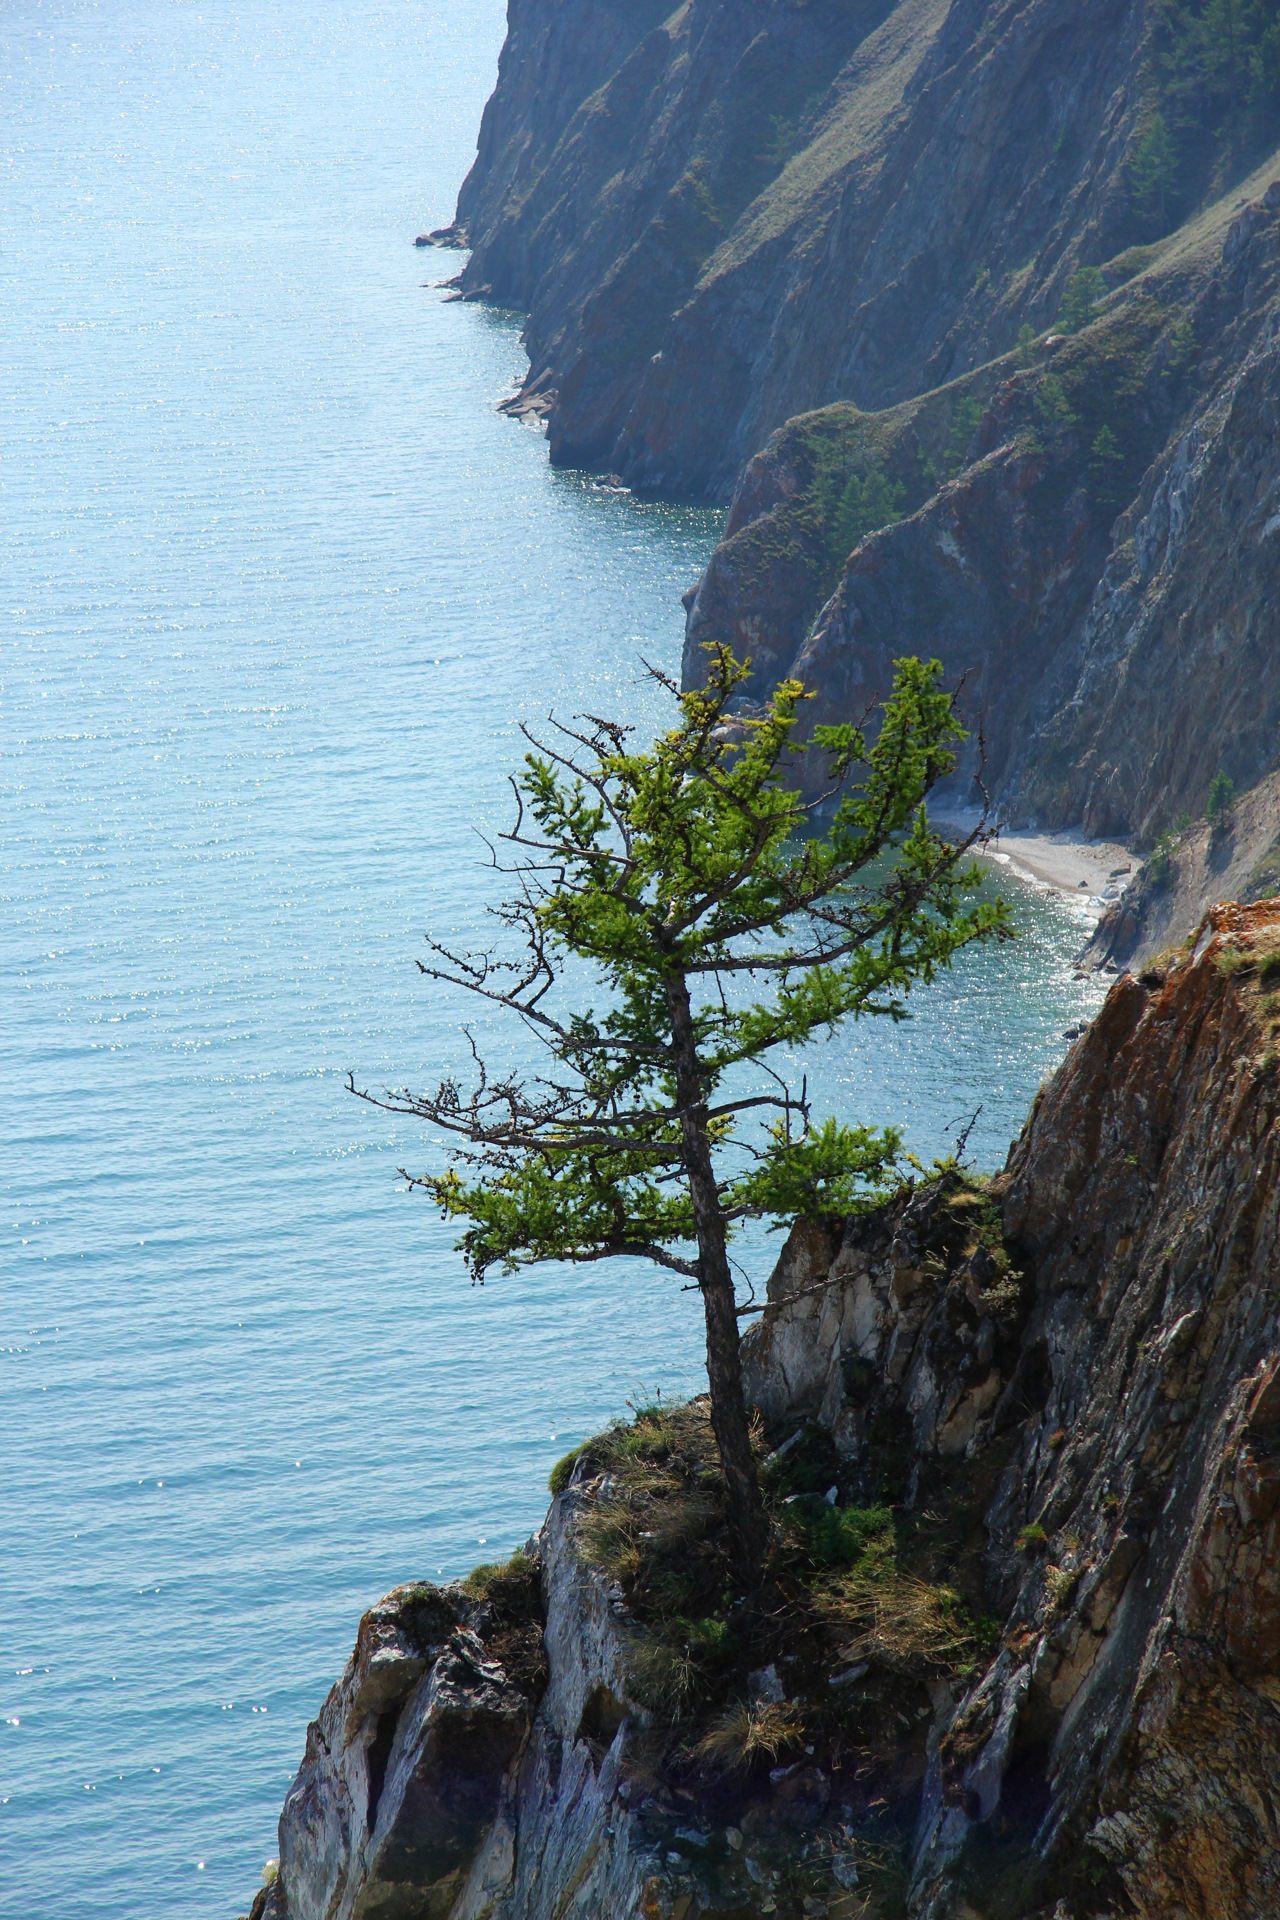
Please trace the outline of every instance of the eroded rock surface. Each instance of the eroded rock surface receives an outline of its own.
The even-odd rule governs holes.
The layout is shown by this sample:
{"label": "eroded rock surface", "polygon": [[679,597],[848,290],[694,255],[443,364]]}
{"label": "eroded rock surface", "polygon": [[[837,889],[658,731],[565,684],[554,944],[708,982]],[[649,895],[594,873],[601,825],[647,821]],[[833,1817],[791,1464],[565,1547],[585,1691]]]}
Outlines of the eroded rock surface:
{"label": "eroded rock surface", "polygon": [[[1184,815],[1199,819],[1218,771],[1243,793],[1274,773],[1280,736],[1277,331],[1280,320],[1280,159],[1274,98],[1229,134],[1202,97],[1196,134],[1152,206],[1139,185],[1159,95],[1162,37],[1175,13],[1151,0],[689,0],[512,0],[499,77],[449,240],[471,239],[461,291],[526,309],[529,380],[511,410],[547,421],[553,460],[612,473],[644,492],[733,500],[723,543],[689,599],[685,683],[702,677],[707,642],[726,642],[753,664],[752,699],[792,672],[815,693],[809,723],[873,709],[902,653],[941,657],[975,739],[948,804],[973,805],[981,734],[984,784],[1006,825],[1076,829],[1148,852]],[[1101,315],[1064,313],[1074,272],[1093,272]],[[1174,889],[1147,916],[1151,923],[1196,908],[1224,893]],[[1251,73],[1270,57],[1250,40]],[[1140,928],[1128,950],[1152,950]]]}
{"label": "eroded rock surface", "polygon": [[695,0],[683,7],[595,0],[513,0],[498,83],[457,213],[475,248],[461,284],[529,311],[530,381],[556,395],[549,425],[554,458],[619,471],[630,483],[659,491],[726,497],[741,464],[788,417],[839,397],[877,408],[941,384],[1011,346],[1022,322],[1046,325],[1077,262],[1107,259],[1136,237],[1126,170],[1141,121],[1148,8],[1142,0],[1002,0],[1001,5],[944,4],[942,0]]}
{"label": "eroded rock surface", "polygon": [[[663,1719],[641,1657],[655,1635],[617,1582],[588,1564],[592,1518],[619,1510],[609,1467],[588,1446],[524,1563],[483,1592],[402,1587],[365,1618],[351,1663],[320,1714],[281,1820],[280,1878],[254,1911],[271,1919],[690,1920],[910,1915],[915,1920],[1263,1920],[1280,1909],[1280,902],[1216,909],[1176,964],[1121,980],[1040,1098],[1003,1174],[987,1185],[953,1174],[920,1185],[872,1216],[797,1225],[771,1279],[767,1311],[748,1341],[748,1383],[768,1432],[767,1480],[809,1452],[815,1490],[792,1495],[820,1532],[821,1515],[945,1544],[952,1582],[990,1621],[965,1628],[967,1655],[941,1654],[901,1610],[930,1597],[919,1571],[898,1575],[842,1660],[819,1633],[825,1588],[792,1599],[798,1638],[744,1678],[744,1710],[791,1720],[793,1747],[748,1775],[707,1772],[696,1721]],[[747,1611],[737,1627],[744,1651],[773,1628]],[[868,1821],[902,1844],[867,1848]]]}
{"label": "eroded rock surface", "polygon": [[[1280,1079],[1266,978],[1269,954],[1280,955],[1280,906],[1216,909],[1193,953],[1168,970],[1123,979],[1043,1095],[996,1188],[1008,1241],[1020,1250],[1035,1288],[1014,1348],[983,1332],[976,1308],[931,1288],[912,1251],[912,1216],[849,1230],[819,1293],[807,1292],[829,1251],[809,1238],[774,1278],[779,1304],[755,1339],[753,1385],[777,1416],[817,1411],[845,1447],[860,1447],[867,1411],[894,1393],[925,1459],[959,1440],[975,1462],[1002,1429],[1015,1437],[986,1513],[987,1555],[1005,1623],[997,1658],[960,1703],[936,1750],[923,1802],[910,1910],[930,1920],[974,1912],[1258,1917],[1280,1909],[1280,1713],[1276,1712],[1280,1621],[1274,1558],[1280,1499],[1277,1263],[1280,1259]],[[1120,1883],[1095,1903],[1086,1882]]]}
{"label": "eroded rock surface", "polygon": [[[1109,297],[1094,323],[1072,338],[1051,338],[955,384],[872,418],[838,406],[793,422],[746,468],[722,543],[688,604],[685,682],[703,677],[707,642],[726,642],[754,662],[753,699],[791,672],[815,692],[811,720],[858,714],[887,693],[900,655],[939,656],[975,736],[954,798],[969,805],[980,733],[984,782],[1006,824],[1082,828],[1088,837],[1127,839],[1146,851],[1181,818],[1200,818],[1215,773],[1225,771],[1241,794],[1272,772],[1280,717],[1276,613],[1280,600],[1280,493],[1275,460],[1280,298],[1280,186],[1268,187],[1269,167]],[[870,449],[898,491],[898,519],[866,532],[838,566],[840,485],[865,457]],[[918,477],[943,462],[949,421],[954,472],[936,491]],[[967,447],[953,436],[972,420]]]}

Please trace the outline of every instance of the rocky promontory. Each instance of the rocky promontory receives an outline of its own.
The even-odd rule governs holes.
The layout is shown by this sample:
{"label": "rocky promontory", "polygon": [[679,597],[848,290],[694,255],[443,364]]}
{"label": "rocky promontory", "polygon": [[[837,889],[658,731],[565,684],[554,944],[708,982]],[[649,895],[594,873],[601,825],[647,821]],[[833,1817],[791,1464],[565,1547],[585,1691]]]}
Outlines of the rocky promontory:
{"label": "rocky promontory", "polygon": [[[1257,179],[1242,200],[1218,206],[1167,252],[1101,301],[1077,334],[1049,333],[949,388],[874,417],[840,405],[792,422],[747,466],[720,546],[689,605],[685,678],[699,675],[705,642],[726,641],[754,661],[759,691],[789,672],[814,689],[816,718],[862,709],[890,683],[894,658],[916,652],[940,656],[983,750],[985,782],[1003,821],[1152,845],[1182,817],[1200,818],[1213,777],[1221,771],[1243,792],[1273,769],[1280,732],[1276,609],[1280,604],[1280,479],[1275,462],[1280,286],[1280,184]],[[873,478],[893,518],[865,527],[846,558],[849,503]]]}
{"label": "rocky promontory", "polygon": [[254,1920],[744,1920],[755,1915],[972,1920],[1254,1920],[1280,1910],[1280,1356],[1280,904],[1215,909],[1192,942],[1156,969],[1123,978],[1041,1095],[1003,1173],[988,1182],[947,1164],[871,1214],[796,1224],[749,1343],[748,1384],[772,1528],[765,1588],[747,1599],[728,1583],[713,1445],[703,1406],[646,1407],[560,1463],[548,1520],[522,1556],[456,1586],[406,1585],[365,1616],[350,1664],[319,1715],[281,1818],[279,1874],[254,1903]]}
{"label": "rocky promontory", "polygon": [[[996,6],[934,0],[695,0],[674,10],[663,0],[512,0],[499,78],[457,212],[474,248],[461,285],[527,311],[531,382],[556,394],[550,425],[553,458],[617,470],[634,486],[723,498],[743,462],[789,417],[839,397],[876,409],[942,384],[1012,346],[1021,324],[1047,325],[1073,270],[1150,237],[1162,214],[1134,193],[1133,166],[1152,109],[1145,79],[1153,14],[1149,0],[1003,0]],[[1181,177],[1165,196],[1169,213],[1203,190],[1203,178]]]}
{"label": "rocky promontory", "polygon": [[[661,0],[512,0],[499,77],[448,240],[471,243],[459,289],[524,309],[530,373],[516,409],[547,422],[552,460],[609,471],[647,493],[732,500],[723,543],[689,599],[686,681],[699,677],[705,643],[727,641],[753,664],[757,694],[793,672],[816,694],[815,720],[873,706],[901,653],[942,657],[974,730],[975,748],[951,804],[972,805],[980,735],[984,786],[1005,825],[1123,840],[1142,854],[1202,816],[1216,775],[1256,798],[1255,869],[1280,845],[1280,816],[1267,781],[1280,753],[1276,338],[1280,319],[1280,105],[1265,9],[1240,13],[1152,0],[864,0],[693,0],[674,11]],[[1152,953],[1175,923],[1179,938],[1219,894],[1189,857],[1148,914],[1136,894],[1116,955]]]}

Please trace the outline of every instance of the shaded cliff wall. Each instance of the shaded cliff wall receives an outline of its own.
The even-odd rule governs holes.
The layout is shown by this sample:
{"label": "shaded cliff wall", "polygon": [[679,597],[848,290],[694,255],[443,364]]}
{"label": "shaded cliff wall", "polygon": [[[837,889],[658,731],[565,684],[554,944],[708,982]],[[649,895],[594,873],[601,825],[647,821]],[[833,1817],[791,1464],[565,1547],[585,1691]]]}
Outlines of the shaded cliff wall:
{"label": "shaded cliff wall", "polygon": [[[1244,122],[1223,93],[1195,22],[1142,0],[686,0],[512,0],[508,40],[458,214],[473,246],[461,289],[526,309],[529,382],[556,461],[612,469],[646,491],[733,499],[725,540],[690,602],[685,678],[699,676],[704,642],[725,639],[754,662],[756,697],[789,670],[809,681],[827,719],[883,695],[897,653],[940,654],[985,742],[987,783],[1005,820],[1151,843],[1183,813],[1198,814],[1219,769],[1246,790],[1275,766],[1280,735],[1277,653],[1276,343],[1280,157],[1231,186],[1274,140],[1280,92],[1259,95]],[[1097,267],[1111,293],[1095,323],[1069,338],[1051,328],[1080,265]],[[971,759],[950,804],[973,800]],[[1173,143],[1153,174],[1156,133]]]}
{"label": "shaded cliff wall", "polygon": [[[1280,184],[1269,185],[1275,162],[1177,236],[1105,301],[1094,322],[1072,338],[1052,334],[942,390],[870,419],[839,407],[791,423],[746,469],[723,542],[690,603],[684,674],[700,674],[704,642],[723,639],[759,663],[755,693],[789,670],[816,690],[815,718],[858,710],[887,690],[898,654],[939,655],[953,683],[964,677],[963,711],[985,736],[987,781],[1003,819],[1151,842],[1183,812],[1199,816],[1213,775],[1223,768],[1243,791],[1271,769],[1280,750],[1277,612],[1280,602],[1280,473],[1275,462],[1280,384]],[[900,519],[860,539],[827,602],[832,527],[817,505],[824,485],[813,447],[840,431],[903,481]],[[910,475],[939,456],[948,419],[957,472],[927,499]],[[955,421],[974,429],[957,452]]]}
{"label": "shaded cliff wall", "polygon": [[[719,1776],[699,1768],[698,1670],[654,1711],[654,1620],[643,1609],[634,1553],[603,1572],[597,1556],[629,1512],[618,1475],[642,1438],[632,1429],[599,1458],[587,1446],[526,1559],[465,1589],[401,1588],[365,1620],[349,1669],[324,1706],[282,1816],[280,1878],[255,1902],[255,1920],[748,1920],[758,1916],[936,1920],[1234,1920],[1280,1911],[1280,971],[1280,903],[1216,910],[1190,953],[1165,969],[1123,978],[1038,1101],[1003,1175],[988,1188],[951,1174],[862,1219],[799,1224],[777,1265],[762,1326],[749,1339],[747,1381],[769,1428],[770,1466],[809,1454],[835,1484],[799,1511],[906,1540],[950,1542],[952,1581],[994,1616],[956,1658],[957,1600],[890,1560],[801,1592],[776,1492],[780,1584],[763,1616],[737,1615],[745,1668],[780,1617],[789,1637],[766,1668],[718,1682],[745,1688],[740,1713],[783,1714],[794,1754]],[[823,1604],[872,1578],[870,1609],[833,1644],[821,1639]],[[694,1559],[715,1539],[705,1466],[693,1465],[701,1527],[681,1551]],[[631,1539],[652,1541],[663,1510],[641,1486]],[[952,1621],[951,1653],[919,1624]]]}
{"label": "shaded cliff wall", "polygon": [[874,409],[943,383],[1010,346],[1022,321],[1048,322],[1074,264],[1108,259],[1137,234],[1128,168],[1142,121],[1147,0],[799,0],[691,0],[666,16],[641,0],[513,0],[499,80],[457,214],[474,248],[461,285],[527,310],[532,384],[556,395],[549,417],[554,460],[614,469],[645,490],[725,498],[743,461],[789,416],[840,397]]}
{"label": "shaded cliff wall", "polygon": [[[1280,1904],[1280,1798],[1272,1790],[1280,1755],[1276,1673],[1280,1657],[1280,1597],[1274,1559],[1280,1513],[1280,1304],[1274,1282],[1280,1227],[1278,1015],[1270,982],[1280,978],[1280,905],[1219,909],[1203,929],[1194,954],[1165,971],[1123,979],[1038,1102],[999,1186],[1006,1231],[1034,1274],[1035,1293],[1011,1376],[972,1339],[967,1374],[954,1377],[954,1406],[991,1384],[970,1445],[1018,1411],[1016,1440],[986,1515],[991,1573],[1003,1592],[1001,1649],[940,1734],[923,1800],[910,1910],[921,1915],[1129,1912],[1149,1917],[1263,1915]],[[860,1440],[865,1429],[847,1385],[849,1365],[922,1289],[908,1258],[880,1294],[844,1255],[832,1266],[826,1291],[809,1292],[823,1259],[796,1262],[780,1292],[796,1304],[765,1320],[752,1377],[777,1414],[816,1409]],[[1078,1889],[1055,1910],[1060,1875],[1087,1858],[1118,1871],[1127,1898],[1121,1906]],[[1018,1858],[1017,1826],[1030,1820],[1043,1879]]]}

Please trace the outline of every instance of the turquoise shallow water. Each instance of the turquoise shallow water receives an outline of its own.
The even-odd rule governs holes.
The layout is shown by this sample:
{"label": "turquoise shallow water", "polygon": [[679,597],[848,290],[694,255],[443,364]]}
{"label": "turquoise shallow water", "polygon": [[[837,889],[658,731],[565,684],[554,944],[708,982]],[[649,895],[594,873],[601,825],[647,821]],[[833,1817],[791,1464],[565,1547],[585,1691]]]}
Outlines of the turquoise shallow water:
{"label": "turquoise shallow water", "polygon": [[[486,895],[475,830],[501,826],[520,719],[587,704],[657,718],[637,655],[678,659],[682,591],[716,534],[714,515],[634,502],[547,467],[543,440],[492,410],[523,369],[515,320],[446,301],[426,285],[451,266],[407,241],[450,215],[503,32],[500,0],[11,0],[0,17],[0,294],[6,343],[1,387],[0,1048],[4,1081],[0,1400],[4,1421],[5,1551],[0,1560],[0,1881],[6,1911],[172,1919],[241,1911],[256,1882],[309,1719],[346,1654],[360,1609],[396,1579],[463,1568],[516,1546],[540,1516],[551,1461],[640,1387],[697,1385],[697,1311],[669,1280],[637,1272],[551,1273],[470,1292],[428,1207],[399,1190],[394,1169],[424,1149],[341,1091],[347,1067],[370,1080],[422,1078],[456,1049],[456,1009],[418,981],[411,964],[424,929],[474,929]],[[968,961],[899,1032],[851,1035],[810,1063],[823,1091],[850,1111],[905,1123],[927,1153],[981,1100],[979,1157],[996,1162],[1089,994],[1070,973],[1080,928],[1064,908],[1019,894],[1024,941]]]}

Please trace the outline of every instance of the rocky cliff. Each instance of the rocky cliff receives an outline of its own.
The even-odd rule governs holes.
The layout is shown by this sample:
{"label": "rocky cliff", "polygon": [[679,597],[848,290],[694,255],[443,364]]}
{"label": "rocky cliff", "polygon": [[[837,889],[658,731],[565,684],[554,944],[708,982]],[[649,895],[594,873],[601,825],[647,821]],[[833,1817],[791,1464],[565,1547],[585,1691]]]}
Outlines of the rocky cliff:
{"label": "rocky cliff", "polygon": [[454,233],[473,245],[460,288],[528,311],[529,403],[548,419],[553,460],[611,469],[653,492],[733,498],[725,540],[690,600],[685,677],[698,677],[704,642],[726,639],[754,662],[758,692],[788,670],[807,678],[826,717],[882,694],[896,653],[940,654],[983,735],[986,783],[1004,820],[1124,838],[1145,851],[1185,813],[1198,818],[1215,772],[1248,790],[1274,768],[1280,725],[1274,642],[1280,514],[1275,465],[1280,187],[1280,29],[1271,0],[1245,11],[1139,0],[686,0],[512,0],[508,39]]}
{"label": "rocky cliff", "polygon": [[457,233],[474,248],[461,287],[527,310],[531,388],[548,395],[553,458],[615,469],[646,490],[725,497],[744,461],[788,418],[838,398],[874,410],[940,386],[1013,346],[1021,324],[1041,328],[1055,317],[1071,272],[1169,232],[1280,135],[1280,93],[1268,77],[1265,5],[1241,25],[1228,85],[1193,0],[1180,27],[1151,0],[689,0],[673,10],[661,0],[511,0],[508,36],[474,167],[459,196]]}
{"label": "rocky cliff", "polygon": [[838,397],[872,409],[940,384],[1012,345],[1021,322],[1047,323],[1075,264],[1109,258],[1147,230],[1131,170],[1150,108],[1143,80],[1152,9],[1141,0],[733,0],[691,0],[674,10],[649,0],[511,0],[508,45],[457,216],[474,249],[462,287],[527,309],[532,384],[550,393],[553,458],[616,469],[638,487],[724,498],[743,460],[791,415]]}
{"label": "rocky cliff", "polygon": [[[1274,457],[1280,389],[1280,187],[1264,171],[1125,278],[1134,257],[1110,269],[1117,284],[1076,334],[1052,332],[944,390],[873,417],[839,406],[791,423],[747,467],[720,547],[690,604],[685,673],[698,675],[703,642],[725,639],[757,663],[758,686],[793,671],[817,691],[816,718],[863,706],[889,684],[894,657],[911,651],[941,657],[985,746],[987,782],[1003,819],[1132,840],[1147,848],[1183,814],[1198,818],[1219,769],[1246,790],[1274,767],[1280,735],[1280,684],[1275,671],[1276,606],[1280,606],[1280,480]],[[844,560],[840,504],[874,473],[895,517],[867,529]],[[953,474],[935,491],[930,483],[949,455]]]}
{"label": "rocky cliff", "polygon": [[780,1259],[748,1358],[773,1533],[764,1599],[749,1604],[728,1591],[706,1412],[650,1407],[561,1463],[549,1520],[524,1555],[457,1588],[401,1587],[365,1619],[347,1672],[324,1706],[281,1819],[280,1876],[255,1902],[255,1920],[569,1920],[745,1920],[751,1915],[914,1916],[916,1920],[1259,1920],[1280,1910],[1280,1162],[1280,904],[1217,909],[1189,950],[1161,969],[1124,977],[1039,1099],[1001,1177],[986,1184],[949,1167],[871,1216],[798,1225]]}

